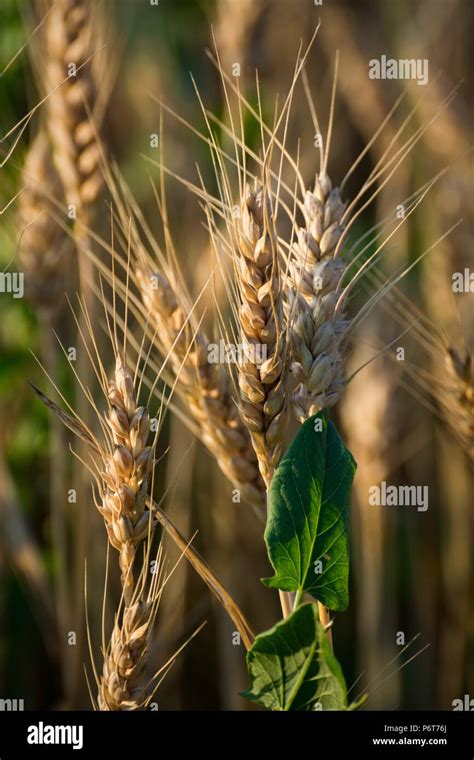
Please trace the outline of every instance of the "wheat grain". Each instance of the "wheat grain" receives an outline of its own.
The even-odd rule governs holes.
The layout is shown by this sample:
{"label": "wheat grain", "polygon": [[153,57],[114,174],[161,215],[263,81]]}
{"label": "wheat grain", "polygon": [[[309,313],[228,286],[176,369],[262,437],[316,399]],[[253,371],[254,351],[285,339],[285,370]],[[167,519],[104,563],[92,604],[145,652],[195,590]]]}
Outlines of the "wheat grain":
{"label": "wheat grain", "polygon": [[342,348],[347,322],[342,308],[336,308],[340,294],[340,282],[345,269],[344,261],[334,256],[337,244],[343,232],[342,218],[345,207],[341,200],[339,188],[333,188],[327,173],[316,175],[314,190],[306,193],[304,208],[306,227],[298,229],[298,241],[293,247],[290,265],[290,287],[287,308],[292,317],[291,341],[292,345],[292,371],[298,384],[292,396],[292,405],[300,422],[338,401],[344,386],[344,378]]}

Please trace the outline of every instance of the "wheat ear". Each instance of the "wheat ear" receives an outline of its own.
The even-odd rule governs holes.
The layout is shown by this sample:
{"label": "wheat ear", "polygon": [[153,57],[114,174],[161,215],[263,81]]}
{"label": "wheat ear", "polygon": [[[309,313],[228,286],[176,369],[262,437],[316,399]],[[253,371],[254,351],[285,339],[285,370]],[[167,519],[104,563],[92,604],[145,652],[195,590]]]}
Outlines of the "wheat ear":
{"label": "wheat ear", "polygon": [[240,418],[238,410],[232,396],[231,382],[225,369],[220,365],[210,363],[208,359],[208,340],[202,331],[192,328],[187,314],[176,291],[163,274],[147,272],[139,267],[135,270],[136,281],[146,310],[154,331],[154,341],[161,354],[165,356],[177,381],[176,389],[200,427],[201,439],[216,459],[222,471],[239,490],[246,501],[260,508],[265,504],[265,492],[248,433]]}
{"label": "wheat ear", "polygon": [[61,197],[61,185],[51,162],[51,155],[47,137],[41,130],[34,139],[27,153],[23,171],[23,180],[24,188],[19,199],[19,221],[22,232],[19,250],[20,260],[26,281],[26,294],[33,304],[43,313],[51,316],[57,308],[60,296],[64,288],[67,259],[64,243],[65,239],[64,232],[52,216],[54,209],[51,197]]}
{"label": "wheat ear", "polygon": [[134,582],[134,561],[138,545],[148,537],[148,548],[156,522],[147,505],[150,475],[153,465],[153,447],[147,445],[150,428],[149,413],[145,407],[138,406],[132,375],[117,352],[115,372],[107,387],[109,407],[106,418],[114,450],[101,453],[105,469],[102,473],[101,504],[96,505],[104,520],[110,544],[118,551],[124,606],[121,617],[117,612],[110,642],[104,657],[103,672],[99,684],[98,704],[100,710],[138,710],[143,708],[149,694],[144,673],[147,661],[147,642],[155,618],[157,599],[154,578],[147,599],[143,598],[142,581],[148,565],[143,561],[139,583]]}
{"label": "wheat ear", "polygon": [[[103,184],[102,174],[100,168],[100,153],[90,116],[93,111],[98,89],[91,62],[94,51],[94,35],[91,4],[86,0],[57,0],[46,22],[44,75],[47,92],[48,126],[56,167],[63,184],[68,204],[82,210],[89,208],[97,200]],[[75,73],[71,73],[71,66],[75,66]]]}
{"label": "wheat ear", "polygon": [[114,450],[101,453],[105,470],[101,472],[101,504],[96,505],[104,520],[110,544],[118,551],[124,606],[121,614],[117,612],[109,645],[104,655],[103,671],[99,684],[98,702],[100,710],[138,710],[143,708],[149,695],[144,672],[147,662],[147,642],[155,619],[158,596],[154,576],[146,600],[143,593],[144,578],[148,565],[143,561],[138,582],[134,579],[134,562],[138,545],[145,541],[148,550],[156,521],[146,504],[149,498],[149,482],[154,460],[153,447],[147,445],[150,428],[149,412],[144,406],[138,406],[133,377],[117,351],[114,376],[108,383],[107,392],[109,405],[106,420]]}
{"label": "wheat ear", "polygon": [[146,408],[138,406],[132,376],[120,358],[117,357],[114,379],[109,382],[108,397],[110,408],[106,417],[115,449],[104,457],[105,471],[101,473],[103,482],[102,503],[98,508],[104,519],[110,543],[119,553],[119,560],[125,605],[131,604],[134,590],[133,565],[137,547],[147,535],[153,520],[146,505],[148,494],[148,484],[153,462],[153,448],[146,445],[150,428],[149,414]]}
{"label": "wheat ear", "polygon": [[348,324],[344,316],[343,308],[338,304],[341,278],[345,270],[345,262],[335,256],[336,246],[343,232],[342,216],[345,209],[338,187],[333,189],[328,175],[323,173],[316,176],[314,189],[306,193],[304,204],[305,227],[299,229],[297,243],[293,246],[290,267],[290,287],[287,307],[292,316],[291,344],[292,352],[292,371],[298,384],[292,396],[292,404],[297,417],[301,421],[338,401],[344,386],[344,376],[342,350],[344,335]]}
{"label": "wheat ear", "polygon": [[253,191],[248,185],[242,202],[238,230],[236,269],[240,294],[239,321],[243,357],[238,366],[238,376],[241,395],[240,409],[242,417],[250,433],[263,479],[268,488],[282,452],[283,438],[287,422],[285,395],[286,384],[285,335],[283,324],[283,310],[276,242],[269,197],[261,186]]}

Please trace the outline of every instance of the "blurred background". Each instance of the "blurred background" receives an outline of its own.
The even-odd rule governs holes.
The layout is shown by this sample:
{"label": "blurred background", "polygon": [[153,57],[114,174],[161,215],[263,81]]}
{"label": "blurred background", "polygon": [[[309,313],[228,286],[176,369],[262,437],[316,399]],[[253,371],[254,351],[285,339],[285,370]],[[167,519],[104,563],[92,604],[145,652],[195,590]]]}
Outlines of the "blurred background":
{"label": "blurred background", "polygon": [[[196,162],[209,182],[214,172],[206,145],[165,112],[159,159],[149,137],[160,130],[160,99],[203,133],[207,130],[190,75],[195,79],[206,105],[225,122],[227,117],[219,76],[206,53],[216,42],[224,71],[241,64],[240,86],[255,104],[255,72],[258,68],[263,112],[270,121],[277,93],[283,101],[291,83],[301,39],[307,44],[320,18],[322,24],[307,62],[308,80],[324,130],[327,123],[336,51],[341,55],[329,173],[337,186],[401,94],[405,99],[348,180],[343,198],[351,198],[390,146],[401,147],[408,136],[398,134],[404,119],[412,113],[409,135],[436,118],[353,229],[360,237],[442,170],[446,170],[426,198],[385,247],[376,269],[380,284],[405,269],[461,218],[462,222],[412,269],[398,287],[421,310],[425,332],[404,333],[404,302],[396,294],[378,304],[353,332],[348,371],[351,375],[385,345],[404,346],[406,362],[396,362],[393,349],[359,371],[332,415],[358,463],[352,503],[352,594],[349,609],[335,618],[334,645],[353,697],[368,689],[367,709],[452,709],[452,701],[474,691],[472,396],[470,442],[460,438],[459,390],[448,376],[445,348],[452,347],[463,357],[474,347],[473,294],[452,292],[452,273],[474,268],[472,212],[471,91],[473,12],[470,0],[327,0],[320,7],[311,0],[162,0],[156,5],[128,0],[104,3],[108,45],[101,59],[110,96],[102,120],[105,150],[117,163],[154,234],[162,235],[150,176],[159,173],[146,159],[163,160],[176,174],[197,181]],[[58,430],[27,384],[48,385],[34,355],[41,358],[67,398],[74,397],[73,377],[51,334],[54,328],[67,347],[72,339],[72,320],[66,304],[47,317],[32,301],[1,293],[0,310],[0,698],[24,698],[26,708],[56,709],[89,706],[81,662],[88,662],[81,603],[83,562],[74,557],[65,569],[57,564],[53,500],[67,512],[67,542],[72,542],[83,504],[66,501],[74,474],[68,434]],[[184,535],[198,533],[194,543],[238,601],[256,632],[269,628],[279,616],[277,596],[258,582],[269,573],[262,537],[265,522],[250,506],[232,503],[230,487],[207,452],[177,416],[169,414],[159,447],[168,452],[158,468],[158,487],[171,489],[165,505]],[[174,664],[158,694],[159,709],[254,709],[237,695],[246,685],[244,648],[233,644],[233,626],[191,568],[183,560],[163,596],[153,648],[157,662],[163,662],[203,619],[208,624]],[[197,295],[209,277],[212,257],[199,203],[180,183],[170,180],[167,187],[170,228],[188,288]],[[9,65],[0,81],[0,127],[2,138],[41,98],[30,44]],[[319,167],[311,117],[302,87],[296,88],[287,138],[309,188]],[[0,67],[2,71],[27,41],[35,22],[31,3],[2,0],[0,11]],[[429,509],[425,512],[368,506],[368,488],[381,482],[429,486]],[[38,109],[0,173],[0,207],[5,208],[22,188],[21,168],[42,116]],[[368,78],[369,60],[381,57],[429,59],[429,84]],[[18,199],[0,216],[0,264],[3,270],[19,253]],[[93,517],[86,537],[88,560],[103,552],[103,528]],[[349,308],[355,315],[378,286],[372,278],[363,278]],[[99,586],[92,585],[89,596],[93,633],[98,635]],[[94,214],[98,230],[108,226],[105,201]],[[74,651],[59,640],[63,630],[79,634]],[[72,578],[69,586],[57,582],[64,572]],[[1,143],[2,160],[14,136]],[[248,138],[258,151],[258,130]]]}

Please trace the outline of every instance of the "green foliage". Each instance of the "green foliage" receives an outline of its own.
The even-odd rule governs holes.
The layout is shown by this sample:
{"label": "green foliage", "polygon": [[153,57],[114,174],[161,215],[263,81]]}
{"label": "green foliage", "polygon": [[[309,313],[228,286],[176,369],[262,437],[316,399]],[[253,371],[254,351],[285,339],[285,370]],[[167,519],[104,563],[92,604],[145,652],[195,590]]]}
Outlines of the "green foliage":
{"label": "green foliage", "polygon": [[347,706],[347,693],[344,678],[339,664],[333,654],[327,635],[319,622],[317,608],[313,603],[302,606],[270,630],[258,636],[247,655],[247,662],[250,681],[250,688],[241,695],[269,709],[280,711],[345,710]]}
{"label": "green foliage", "polygon": [[271,710],[337,710],[356,709],[360,703],[347,706],[347,691],[341,668],[333,653],[326,631],[319,621],[317,604],[298,605],[305,591],[326,606],[336,610],[344,609],[348,603],[349,554],[348,549],[349,495],[356,465],[325,410],[305,422],[276,470],[269,493],[269,508],[265,539],[269,557],[276,575],[263,581],[267,586],[296,593],[293,612],[273,628],[257,637],[247,656],[250,686],[243,696]]}
{"label": "green foliage", "polygon": [[272,482],[269,495],[269,510],[265,538],[269,557],[276,575],[263,581],[268,587],[297,592],[299,600],[305,591],[332,610],[344,610],[348,604],[349,550],[348,546],[349,494],[356,467],[355,462],[326,413],[323,412],[308,419],[301,428],[277,469]]}

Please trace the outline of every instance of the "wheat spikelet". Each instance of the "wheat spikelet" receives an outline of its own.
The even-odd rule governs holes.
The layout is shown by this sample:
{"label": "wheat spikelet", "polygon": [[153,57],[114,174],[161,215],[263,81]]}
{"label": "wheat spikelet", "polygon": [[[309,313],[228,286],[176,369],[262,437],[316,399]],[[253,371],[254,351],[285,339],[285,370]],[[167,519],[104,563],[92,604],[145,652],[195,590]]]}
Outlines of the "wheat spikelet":
{"label": "wheat spikelet", "polygon": [[[285,397],[286,377],[284,356],[285,336],[283,329],[283,313],[275,234],[272,229],[270,200],[262,187],[252,190],[248,185],[242,203],[238,231],[238,250],[237,273],[241,300],[239,318],[243,358],[238,367],[239,383],[241,394],[240,412],[250,433],[262,476],[268,488],[281,455],[283,437],[287,421]],[[264,362],[258,362],[259,354],[264,358]]]}
{"label": "wheat spikelet", "polygon": [[53,204],[49,197],[59,197],[62,187],[51,163],[51,156],[47,138],[43,131],[39,131],[27,153],[23,173],[24,189],[19,198],[19,221],[22,232],[19,251],[21,265],[25,275],[26,294],[35,306],[45,313],[52,314],[58,306],[59,299],[64,289],[66,266],[67,262],[63,230],[52,217]]}
{"label": "wheat spikelet", "polygon": [[261,507],[265,502],[265,495],[256,460],[247,431],[242,422],[232,397],[230,380],[224,367],[208,362],[208,339],[201,331],[192,329],[189,319],[176,291],[164,275],[147,273],[138,267],[135,271],[136,279],[144,305],[152,320],[155,343],[163,356],[168,357],[174,376],[178,378],[177,390],[200,427],[203,442],[215,457],[221,469],[249,503]]}
{"label": "wheat spikelet", "polygon": [[153,448],[146,445],[150,427],[149,415],[146,407],[138,407],[134,387],[132,376],[119,357],[117,357],[114,379],[109,382],[108,395],[110,408],[106,418],[115,448],[113,452],[105,456],[105,471],[101,473],[104,486],[102,494],[102,504],[97,507],[104,518],[110,543],[119,553],[122,586],[126,605],[130,603],[134,591],[133,566],[137,545],[147,536],[151,523],[151,515],[146,505],[148,493],[148,483],[153,461]]}
{"label": "wheat spikelet", "polygon": [[[100,154],[88,110],[93,113],[98,87],[90,60],[94,52],[94,37],[98,30],[93,28],[92,5],[86,0],[57,0],[46,22],[45,51],[43,64],[45,85],[49,96],[47,101],[48,125],[57,170],[63,184],[68,204],[80,209],[86,209],[97,200],[103,183],[100,167]],[[72,63],[76,69],[75,75],[70,74]]]}
{"label": "wheat spikelet", "polygon": [[292,396],[292,404],[298,418],[302,421],[326,407],[337,402],[344,386],[342,343],[347,325],[342,308],[335,309],[340,295],[340,281],[345,269],[345,263],[334,255],[337,244],[343,232],[342,218],[345,207],[341,200],[339,188],[333,188],[328,175],[323,173],[316,176],[314,190],[306,193],[304,208],[306,226],[298,230],[298,242],[294,245],[290,271],[289,311],[293,311],[291,338],[292,348],[292,370],[298,385]]}

